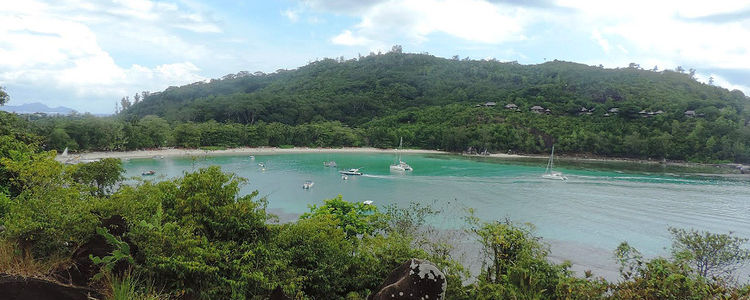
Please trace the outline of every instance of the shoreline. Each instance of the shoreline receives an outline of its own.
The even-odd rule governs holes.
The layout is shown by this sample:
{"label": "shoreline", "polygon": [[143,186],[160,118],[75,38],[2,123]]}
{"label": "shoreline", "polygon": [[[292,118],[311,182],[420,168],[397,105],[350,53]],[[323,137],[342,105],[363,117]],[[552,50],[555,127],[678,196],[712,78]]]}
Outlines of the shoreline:
{"label": "shoreline", "polygon": [[[77,161],[87,161],[108,158],[133,159],[160,157],[218,156],[227,155],[249,155],[309,153],[380,153],[429,154],[435,154],[458,155],[468,157],[482,157],[512,160],[534,159],[545,160],[550,156],[539,154],[517,154],[495,153],[486,155],[457,153],[438,150],[412,149],[384,149],[368,147],[318,148],[302,147],[285,148],[271,147],[240,147],[220,150],[212,150],[177,148],[171,148],[125,151],[101,151],[72,154],[65,156],[57,155],[55,159],[60,162]],[[616,157],[607,157],[571,155],[558,155],[555,160],[570,162],[584,162],[605,163],[609,162],[630,163],[649,165],[660,165],[690,168],[717,168],[722,170],[724,174],[746,176],[750,174],[739,174],[739,166],[750,170],[750,166],[734,163],[712,164],[675,161],[650,160]]]}
{"label": "shoreline", "polygon": [[64,157],[60,155],[56,156],[56,160],[61,161],[66,161],[71,159],[88,160],[93,160],[107,158],[131,159],[136,158],[151,158],[156,156],[173,157],[206,156],[237,155],[245,154],[250,155],[301,153],[397,153],[420,154],[453,154],[449,152],[434,150],[404,149],[383,149],[367,147],[320,148],[298,147],[289,148],[267,147],[241,147],[239,148],[231,148],[220,150],[187,149],[181,148],[171,148],[144,150],[122,151],[106,151],[88,152],[73,154]]}

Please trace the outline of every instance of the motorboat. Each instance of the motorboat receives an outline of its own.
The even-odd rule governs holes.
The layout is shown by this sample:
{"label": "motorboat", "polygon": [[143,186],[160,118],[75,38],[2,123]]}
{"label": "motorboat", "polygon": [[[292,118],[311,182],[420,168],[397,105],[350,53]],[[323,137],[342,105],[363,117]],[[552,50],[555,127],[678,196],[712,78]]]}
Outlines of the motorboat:
{"label": "motorboat", "polygon": [[327,161],[322,163],[325,165],[323,166],[328,167],[333,167],[333,168],[337,167],[337,165],[335,161]]}
{"label": "motorboat", "polygon": [[371,200],[366,200],[362,202],[364,205],[372,205],[373,203],[373,201]]}
{"label": "motorboat", "polygon": [[344,175],[360,175],[364,174],[360,172],[360,168],[353,168],[347,170],[341,171],[338,172]]}
{"label": "motorboat", "polygon": [[156,172],[153,170],[149,170],[151,171],[142,172],[142,174],[140,175],[145,176],[150,176],[155,175]]}
{"label": "motorboat", "polygon": [[302,184],[304,185],[302,185],[303,189],[311,189],[309,188],[313,187],[314,183],[313,181],[307,180],[308,181],[304,181],[306,182]]}

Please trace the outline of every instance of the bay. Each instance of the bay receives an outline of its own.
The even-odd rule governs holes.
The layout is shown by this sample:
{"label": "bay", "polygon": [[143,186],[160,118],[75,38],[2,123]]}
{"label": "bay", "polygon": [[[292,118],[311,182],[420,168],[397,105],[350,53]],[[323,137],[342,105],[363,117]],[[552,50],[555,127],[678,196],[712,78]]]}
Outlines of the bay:
{"label": "bay", "polygon": [[[676,173],[690,170],[622,163],[599,163],[561,162],[559,169],[570,179],[565,182],[541,179],[547,160],[507,160],[436,154],[411,154],[402,156],[415,170],[411,173],[392,173],[388,166],[398,158],[394,154],[350,153],[306,153],[268,155],[213,156],[152,159],[132,159],[124,163],[128,176],[140,177],[141,172],[155,170],[157,175],[148,179],[161,180],[180,176],[185,172],[212,165],[220,165],[224,171],[235,173],[250,180],[242,189],[242,194],[257,190],[268,199],[268,208],[283,221],[290,221],[309,210],[308,206],[339,195],[348,201],[372,201],[379,206],[394,204],[406,206],[411,202],[425,203],[443,212],[430,221],[437,228],[448,230],[461,229],[469,207],[483,220],[510,220],[535,224],[537,234],[551,245],[553,260],[572,260],[576,271],[589,269],[608,279],[616,279],[617,270],[611,252],[621,241],[626,241],[648,256],[667,255],[671,243],[667,227],[692,228],[720,233],[734,232],[737,236],[750,237],[750,179],[726,178]],[[344,181],[337,170],[360,167],[364,176],[350,176]],[[312,189],[303,189],[301,184],[310,179],[315,183]],[[323,161],[337,161],[338,169],[324,166]]]}

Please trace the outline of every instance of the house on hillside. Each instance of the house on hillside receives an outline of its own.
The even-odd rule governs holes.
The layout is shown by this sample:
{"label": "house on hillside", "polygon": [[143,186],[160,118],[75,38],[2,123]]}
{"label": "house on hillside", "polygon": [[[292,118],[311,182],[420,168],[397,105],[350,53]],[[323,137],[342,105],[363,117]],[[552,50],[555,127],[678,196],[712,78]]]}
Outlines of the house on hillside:
{"label": "house on hillside", "polygon": [[616,114],[619,113],[619,108],[615,107],[614,108],[610,108],[608,111],[608,113],[612,114]]}
{"label": "house on hillside", "polygon": [[596,108],[588,109],[584,107],[581,107],[578,113],[579,117],[581,115],[591,115],[595,109]]}
{"label": "house on hillside", "polygon": [[496,102],[486,102],[483,104],[476,104],[475,107],[494,107],[496,106]]}
{"label": "house on hillside", "polygon": [[540,113],[543,113],[545,111],[543,107],[537,105],[532,107],[529,109],[533,112],[542,114]]}
{"label": "house on hillside", "polygon": [[506,105],[505,104],[504,108],[510,110],[516,111],[518,110],[518,106],[512,103],[510,103]]}
{"label": "house on hillside", "polygon": [[689,118],[692,118],[696,116],[696,114],[694,110],[688,110],[684,112],[684,115]]}

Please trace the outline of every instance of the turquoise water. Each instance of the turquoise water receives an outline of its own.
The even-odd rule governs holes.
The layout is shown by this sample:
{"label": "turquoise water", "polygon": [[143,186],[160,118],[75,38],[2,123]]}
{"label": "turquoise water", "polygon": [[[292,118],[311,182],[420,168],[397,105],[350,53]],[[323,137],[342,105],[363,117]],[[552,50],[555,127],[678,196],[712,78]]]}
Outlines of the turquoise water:
{"label": "turquoise water", "polygon": [[[158,174],[152,178],[158,180],[180,176],[183,172],[211,165],[220,165],[223,169],[249,179],[249,183],[243,188],[244,194],[256,189],[269,200],[269,209],[283,220],[290,220],[307,211],[310,204],[320,204],[323,200],[340,194],[348,201],[372,200],[377,205],[397,204],[406,205],[410,202],[421,202],[442,210],[443,214],[431,221],[436,227],[455,230],[464,226],[461,217],[466,216],[465,208],[473,208],[479,217],[488,220],[510,219],[534,224],[539,235],[552,245],[553,257],[572,260],[581,269],[592,269],[611,274],[616,268],[611,260],[611,252],[621,241],[627,241],[648,256],[668,254],[666,249],[671,243],[666,227],[693,228],[725,233],[731,231],[742,237],[750,237],[750,180],[614,170],[606,166],[594,168],[565,164],[560,169],[570,179],[566,182],[540,179],[547,161],[529,162],[505,161],[497,159],[475,159],[452,155],[406,155],[402,158],[416,170],[405,174],[391,173],[388,165],[397,159],[393,154],[332,154],[310,153],[301,154],[256,155],[254,161],[247,156],[221,156],[197,158],[133,159],[124,163],[128,176],[139,176],[142,171],[155,170]],[[361,167],[365,175],[342,180],[337,169],[323,166],[323,161],[336,160],[339,169]],[[316,182],[312,189],[304,190],[301,186],[307,179]],[[265,170],[257,165],[265,163]]]}

